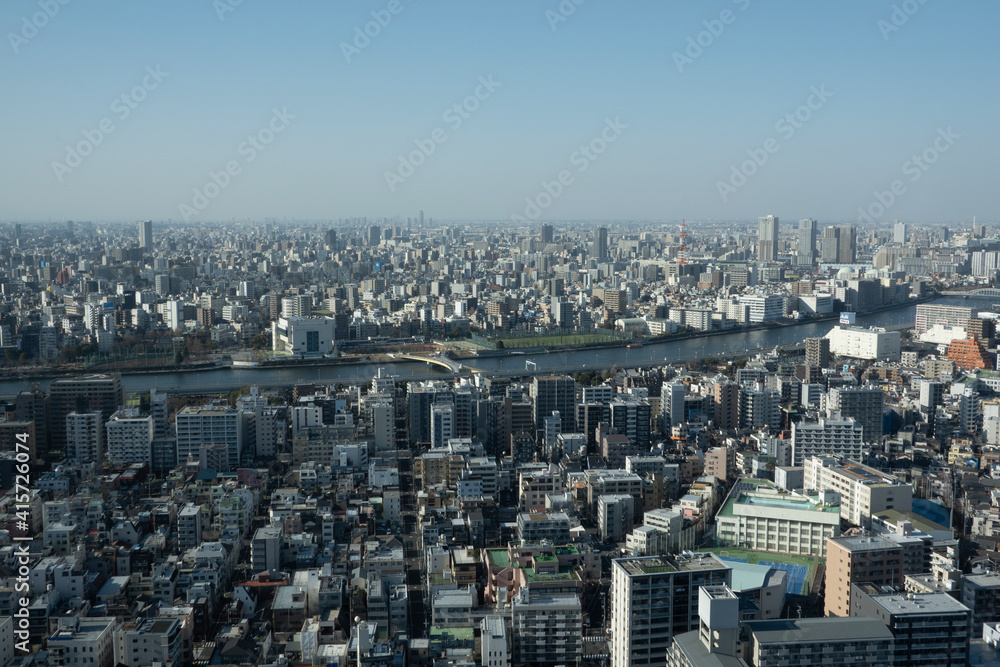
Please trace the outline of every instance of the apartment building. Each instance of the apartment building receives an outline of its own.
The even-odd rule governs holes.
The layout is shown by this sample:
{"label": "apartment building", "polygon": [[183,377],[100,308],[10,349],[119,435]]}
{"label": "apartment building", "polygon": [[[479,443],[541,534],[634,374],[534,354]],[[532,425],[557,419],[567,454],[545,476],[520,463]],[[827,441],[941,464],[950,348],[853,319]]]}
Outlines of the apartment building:
{"label": "apartment building", "polygon": [[882,536],[849,536],[829,539],[827,545],[827,557],[825,587],[825,616],[852,616],[852,584],[864,584],[904,586],[901,546]]}
{"label": "apartment building", "polygon": [[532,593],[527,586],[521,588],[512,600],[511,613],[512,635],[514,639],[514,653],[512,663],[518,665],[570,665],[578,662],[582,654],[582,610],[580,598],[572,593],[541,594]]}
{"label": "apartment building", "polygon": [[815,422],[796,422],[792,424],[792,466],[803,466],[806,459],[813,456],[831,455],[854,460],[861,460],[865,450],[863,426],[852,418],[821,417]]}
{"label": "apartment building", "polygon": [[817,492],[832,491],[840,494],[840,512],[843,519],[857,526],[870,527],[872,515],[890,509],[905,512],[912,511],[912,486],[891,475],[887,475],[860,463],[835,457],[811,456],[804,461],[804,489]]}

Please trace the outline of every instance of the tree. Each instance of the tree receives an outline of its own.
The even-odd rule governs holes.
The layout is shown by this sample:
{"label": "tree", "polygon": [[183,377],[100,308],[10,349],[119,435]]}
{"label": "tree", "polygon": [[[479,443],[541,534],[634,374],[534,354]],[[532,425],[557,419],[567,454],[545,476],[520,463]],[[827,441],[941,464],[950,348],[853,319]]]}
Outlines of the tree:
{"label": "tree", "polygon": [[270,335],[266,333],[262,333],[252,337],[251,344],[254,350],[260,350],[271,346],[271,342]]}

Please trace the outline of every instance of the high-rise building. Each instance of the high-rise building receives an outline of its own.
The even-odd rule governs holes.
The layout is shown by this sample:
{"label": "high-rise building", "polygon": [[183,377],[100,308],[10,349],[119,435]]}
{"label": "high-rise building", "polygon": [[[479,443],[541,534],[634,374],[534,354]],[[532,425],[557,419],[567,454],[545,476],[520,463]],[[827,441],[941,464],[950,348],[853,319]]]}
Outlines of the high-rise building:
{"label": "high-rise building", "polygon": [[893,243],[906,244],[907,240],[907,227],[906,223],[895,221],[893,229]]}
{"label": "high-rise building", "polygon": [[153,236],[153,227],[151,219],[140,222],[139,237],[139,243],[142,249],[146,251],[151,251],[154,243]]}
{"label": "high-rise building", "polygon": [[548,243],[552,243],[554,235],[553,232],[553,228],[551,224],[543,223],[540,228],[540,240],[542,244]]}
{"label": "high-rise building", "polygon": [[686,417],[684,407],[685,386],[681,383],[677,382],[664,382],[661,387],[661,400],[660,404],[661,408],[662,429],[664,433],[669,433],[670,428],[685,421]]}
{"label": "high-rise building", "polygon": [[102,422],[108,421],[124,402],[124,397],[120,377],[106,374],[95,374],[52,381],[50,386],[49,413],[53,427],[50,436],[50,450],[66,451],[66,416],[71,413],[100,412]]}
{"label": "high-rise building", "polygon": [[532,592],[529,586],[522,586],[512,601],[511,608],[512,635],[514,639],[514,653],[512,664],[528,666],[566,665],[577,664],[582,656],[582,608],[580,598],[574,593],[552,592]]}
{"label": "high-rise building", "polygon": [[740,415],[739,410],[739,386],[731,382],[717,382],[714,386],[713,392],[714,404],[714,419],[716,428],[726,430],[739,428]]}
{"label": "high-rise building", "polygon": [[555,412],[568,416],[561,422],[561,433],[573,432],[573,420],[568,417],[576,414],[576,381],[569,375],[535,376],[530,389],[530,396],[534,405],[534,423],[537,429],[542,426],[545,418]]}
{"label": "high-rise building", "polygon": [[978,317],[978,310],[970,307],[930,304],[917,304],[914,325],[914,334],[924,333],[936,324],[940,324],[950,327],[965,327],[969,319]]}
{"label": "high-rise building", "polygon": [[853,264],[856,260],[856,228],[851,225],[840,227],[838,251],[838,263],[845,264]]}
{"label": "high-rise building", "polygon": [[325,234],[325,243],[331,250],[336,251],[337,249],[337,231],[334,229],[328,229]]}
{"label": "high-rise building", "polygon": [[198,459],[200,448],[204,445],[226,444],[228,453],[230,469],[240,466],[243,448],[247,440],[248,426],[253,414],[241,412],[231,407],[210,404],[202,407],[188,406],[178,412],[175,421],[177,441],[177,462],[183,464],[190,455]]}
{"label": "high-rise building", "polygon": [[712,554],[696,554],[691,557],[660,556],[616,559],[612,562],[610,667],[633,667],[637,666],[664,667],[668,650],[675,635],[699,628],[698,609],[699,589],[703,586],[731,585],[731,569]]}
{"label": "high-rise building", "polygon": [[908,483],[857,462],[830,456],[811,456],[804,460],[804,489],[817,492],[828,490],[841,494],[840,514],[843,519],[857,526],[870,528],[872,515],[888,510],[907,512],[912,510],[912,486]]}
{"label": "high-rise building", "polygon": [[883,410],[885,394],[879,387],[838,387],[830,390],[828,394],[827,406],[829,410],[839,411],[842,417],[851,417],[865,428],[863,434],[865,442],[878,442],[882,435]]}
{"label": "high-rise building", "polygon": [[431,448],[440,448],[446,445],[449,440],[455,437],[455,407],[453,403],[449,402],[443,402],[441,403],[435,403],[430,406],[430,424],[431,428],[430,437],[430,442]]}
{"label": "high-rise building", "polygon": [[778,256],[778,249],[779,219],[775,216],[770,215],[759,218],[758,235],[758,260],[761,262],[773,262],[777,260]]}
{"label": "high-rise building", "polygon": [[594,253],[599,260],[603,260],[608,259],[608,231],[606,227],[601,226],[597,230],[595,238],[595,249]]}
{"label": "high-rise building", "polygon": [[813,456],[832,455],[858,461],[862,460],[865,452],[863,426],[850,417],[840,419],[821,416],[816,422],[801,421],[792,423],[792,466],[802,466],[806,458]]}
{"label": "high-rise building", "polygon": [[87,412],[81,413],[73,412],[66,416],[66,459],[75,465],[100,464],[103,456],[103,420],[100,412]]}
{"label": "high-rise building", "polygon": [[830,363],[830,339],[823,337],[817,338],[806,338],[805,341],[806,348],[805,353],[805,364],[808,366],[817,366],[821,368],[827,368]]}
{"label": "high-rise building", "polygon": [[855,616],[851,588],[852,584],[870,583],[878,586],[885,585],[903,586],[902,546],[882,536],[849,536],[830,538],[827,542],[826,555],[827,559],[825,585],[825,616]]}
{"label": "high-rise building", "polygon": [[838,263],[840,255],[840,228],[829,226],[824,229],[820,249],[822,262],[827,263]]}
{"label": "high-rise building", "polygon": [[816,255],[817,221],[810,218],[800,220],[799,227],[798,254],[809,259],[808,263],[812,263]]}
{"label": "high-rise building", "polygon": [[152,416],[141,417],[134,411],[120,411],[115,413],[106,424],[108,460],[114,464],[146,463],[153,464],[152,445],[155,433],[155,424]]}
{"label": "high-rise building", "polygon": [[377,226],[373,226],[368,227],[367,233],[367,237],[368,245],[373,246],[378,246],[381,242],[381,229]]}

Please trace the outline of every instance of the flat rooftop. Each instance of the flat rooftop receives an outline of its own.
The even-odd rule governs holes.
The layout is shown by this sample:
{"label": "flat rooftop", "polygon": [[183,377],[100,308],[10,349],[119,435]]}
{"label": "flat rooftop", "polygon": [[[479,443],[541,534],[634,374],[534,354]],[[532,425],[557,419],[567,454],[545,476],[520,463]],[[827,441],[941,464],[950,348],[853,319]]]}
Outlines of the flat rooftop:
{"label": "flat rooftop", "polygon": [[717,569],[729,569],[729,566],[710,553],[695,553],[692,557],[676,556],[659,556],[615,559],[613,563],[621,567],[629,576],[639,576],[673,572],[678,571],[695,571]]}
{"label": "flat rooftop", "polygon": [[949,594],[943,593],[922,593],[914,594],[898,593],[870,595],[873,601],[891,614],[900,615],[917,614],[921,615],[932,614],[969,613],[970,609]]}
{"label": "flat rooftop", "polygon": [[808,618],[745,622],[744,626],[763,644],[788,643],[840,642],[847,643],[851,642],[880,640],[891,641],[894,637],[886,625],[865,617],[832,617],[828,618]]}
{"label": "flat rooftop", "polygon": [[850,536],[848,537],[841,537],[831,538],[831,541],[853,552],[857,552],[900,548],[900,545],[882,536]]}

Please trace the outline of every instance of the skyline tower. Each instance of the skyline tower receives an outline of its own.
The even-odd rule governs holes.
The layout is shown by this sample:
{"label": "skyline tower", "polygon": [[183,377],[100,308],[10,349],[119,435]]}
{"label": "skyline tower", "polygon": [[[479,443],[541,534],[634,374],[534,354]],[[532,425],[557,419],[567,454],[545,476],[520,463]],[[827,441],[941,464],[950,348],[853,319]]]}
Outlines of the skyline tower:
{"label": "skyline tower", "polygon": [[758,261],[763,262],[772,262],[777,260],[778,254],[778,242],[779,218],[772,215],[759,217],[758,242]]}

